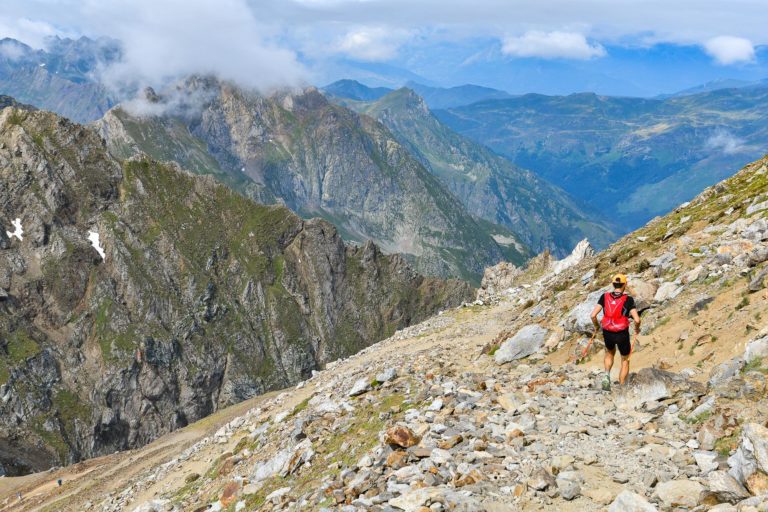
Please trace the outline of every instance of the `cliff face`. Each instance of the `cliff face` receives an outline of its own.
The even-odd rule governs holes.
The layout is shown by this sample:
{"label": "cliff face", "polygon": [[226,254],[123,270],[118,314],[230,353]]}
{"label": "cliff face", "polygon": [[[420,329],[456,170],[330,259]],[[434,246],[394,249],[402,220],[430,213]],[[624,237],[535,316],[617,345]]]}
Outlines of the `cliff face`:
{"label": "cliff face", "polygon": [[97,125],[114,154],[126,157],[141,151],[159,159],[174,160],[199,173],[210,174],[263,203],[281,202],[305,217],[322,216],[336,225],[346,239],[361,242],[371,238],[387,253],[402,253],[421,271],[431,275],[458,276],[477,281],[486,265],[506,259],[521,263],[529,252],[519,244],[501,244],[493,238],[515,240],[508,229],[475,219],[458,200],[378,122],[331,103],[315,89],[265,96],[247,92],[228,84],[208,79],[189,79],[172,95],[153,100],[139,115],[128,107],[112,109]]}
{"label": "cliff face", "polygon": [[371,243],[355,248],[345,246],[333,226],[322,220],[304,221],[282,206],[259,206],[208,178],[192,176],[175,167],[141,159],[122,162],[112,158],[97,133],[51,114],[6,107],[0,117],[0,469],[11,475],[140,445],[227,405],[257,394],[296,383],[327,362],[348,355],[410,323],[471,296],[469,285],[420,277],[398,256],[385,256]]}

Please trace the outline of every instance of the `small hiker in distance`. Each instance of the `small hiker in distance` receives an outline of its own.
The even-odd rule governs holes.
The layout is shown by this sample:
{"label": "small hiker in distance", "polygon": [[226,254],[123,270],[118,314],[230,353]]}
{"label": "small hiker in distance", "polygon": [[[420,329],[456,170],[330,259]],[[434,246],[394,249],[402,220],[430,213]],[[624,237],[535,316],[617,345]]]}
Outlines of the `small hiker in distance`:
{"label": "small hiker in distance", "polygon": [[[605,355],[604,359],[605,373],[602,382],[602,390],[609,391],[611,386],[610,375],[617,346],[621,355],[621,368],[619,376],[619,383],[623,385],[629,373],[629,361],[633,346],[632,346],[629,329],[630,317],[634,320],[635,335],[639,334],[641,321],[636,307],[634,298],[625,293],[627,286],[627,276],[622,274],[617,274],[612,279],[613,291],[602,294],[590,317],[596,330],[602,327],[605,345]],[[602,309],[604,313],[602,321],[598,322],[597,318]]]}

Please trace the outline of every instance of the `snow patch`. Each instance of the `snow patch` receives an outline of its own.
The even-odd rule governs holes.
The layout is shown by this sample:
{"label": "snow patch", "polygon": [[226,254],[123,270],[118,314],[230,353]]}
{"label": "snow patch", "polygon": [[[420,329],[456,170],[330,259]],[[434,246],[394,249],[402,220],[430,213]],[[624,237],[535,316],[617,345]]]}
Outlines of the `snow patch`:
{"label": "snow patch", "polygon": [[98,233],[93,231],[89,231],[88,239],[91,243],[93,247],[99,254],[104,261],[105,259],[105,252],[103,248],[100,243],[100,237]]}
{"label": "snow patch", "polygon": [[8,237],[11,238],[16,237],[20,241],[22,241],[24,232],[22,226],[20,218],[16,218],[12,223],[15,228],[15,232],[6,231]]}

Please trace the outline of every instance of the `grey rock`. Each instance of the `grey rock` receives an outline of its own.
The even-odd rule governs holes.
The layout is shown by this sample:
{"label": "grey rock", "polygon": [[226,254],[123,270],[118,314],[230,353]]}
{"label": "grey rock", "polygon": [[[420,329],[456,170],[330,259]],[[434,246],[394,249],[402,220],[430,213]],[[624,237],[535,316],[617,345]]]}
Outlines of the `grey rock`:
{"label": "grey rock", "polygon": [[658,303],[673,299],[683,291],[683,287],[676,284],[672,282],[664,282],[658,289],[654,297],[654,301]]}
{"label": "grey rock", "polygon": [[717,469],[719,465],[717,460],[719,455],[716,452],[700,450],[693,452],[693,456],[700,469],[702,474],[707,474]]}
{"label": "grey rock", "polygon": [[730,467],[729,473],[741,484],[744,485],[750,476],[759,470],[764,473],[768,473],[768,429],[760,424],[754,423],[749,423],[743,426],[741,440],[739,446],[734,454],[727,460]]}
{"label": "grey rock", "polygon": [[371,389],[371,385],[369,381],[365,378],[361,378],[356,381],[352,386],[347,393],[347,396],[353,397],[361,395],[367,392]]}
{"label": "grey rock", "polygon": [[753,276],[748,285],[748,292],[754,293],[759,291],[765,288],[765,281],[768,276],[768,265],[766,267],[760,270]]}
{"label": "grey rock", "polygon": [[707,483],[709,491],[714,494],[719,501],[723,502],[736,503],[750,496],[749,492],[731,475],[725,471],[714,471],[708,474]]}
{"label": "grey rock", "polygon": [[564,499],[569,501],[574,499],[581,494],[581,483],[583,480],[577,472],[573,471],[566,471],[558,474],[556,480],[556,484],[561,497]]}
{"label": "grey rock", "polygon": [[727,383],[740,374],[741,370],[745,366],[745,361],[742,357],[737,357],[724,362],[714,367],[710,373],[707,383],[712,389]]}
{"label": "grey rock", "polygon": [[702,396],[705,391],[704,386],[697,382],[688,379],[680,375],[655,368],[644,368],[639,371],[630,375],[625,386],[618,389],[615,395],[615,401],[618,406],[625,408],[636,408],[646,404],[652,404],[659,400],[669,398],[685,392],[695,397]]}
{"label": "grey rock", "polygon": [[540,350],[546,340],[547,330],[537,324],[533,324],[525,326],[521,329],[511,338],[503,342],[494,355],[495,363],[501,364],[527,357]]}
{"label": "grey rock", "polygon": [[565,330],[571,332],[590,335],[595,331],[590,316],[601,295],[605,293],[608,289],[601,289],[589,294],[586,299],[571,310],[564,320],[562,325]]}
{"label": "grey rock", "polygon": [[394,380],[398,374],[396,368],[390,367],[381,372],[376,375],[376,381],[381,382],[386,382]]}

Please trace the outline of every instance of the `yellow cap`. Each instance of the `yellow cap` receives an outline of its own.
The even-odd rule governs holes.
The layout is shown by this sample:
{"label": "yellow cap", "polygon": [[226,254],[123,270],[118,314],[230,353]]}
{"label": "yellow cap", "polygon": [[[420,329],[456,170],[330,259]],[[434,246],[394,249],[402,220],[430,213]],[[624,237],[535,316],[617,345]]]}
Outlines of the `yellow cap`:
{"label": "yellow cap", "polygon": [[612,279],[612,283],[620,284],[625,285],[627,284],[627,276],[623,274],[616,274]]}

